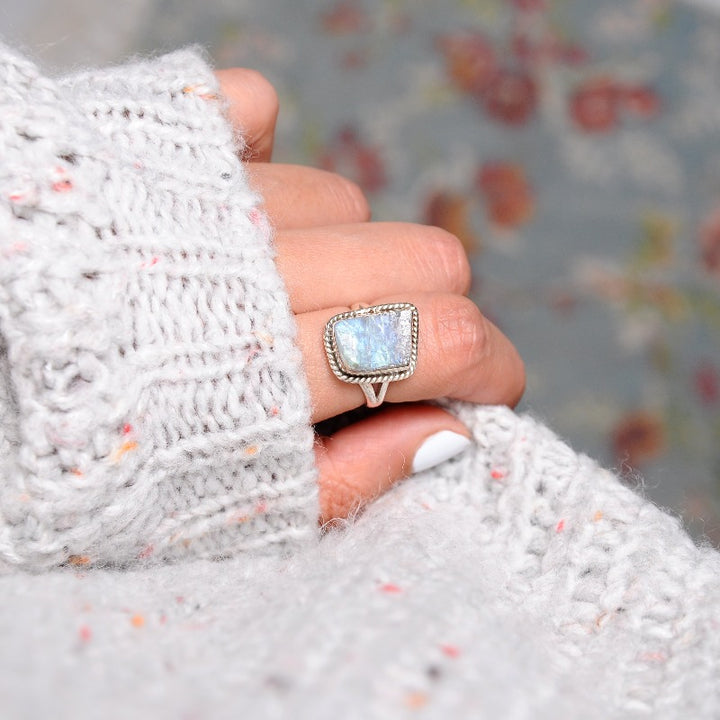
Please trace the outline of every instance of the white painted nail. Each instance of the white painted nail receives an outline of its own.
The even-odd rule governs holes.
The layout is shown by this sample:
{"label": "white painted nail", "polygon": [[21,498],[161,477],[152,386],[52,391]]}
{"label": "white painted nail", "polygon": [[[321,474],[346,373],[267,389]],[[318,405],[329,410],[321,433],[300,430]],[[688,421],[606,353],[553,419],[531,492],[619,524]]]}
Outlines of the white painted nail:
{"label": "white painted nail", "polygon": [[447,430],[436,433],[426,438],[415,454],[412,465],[412,474],[417,473],[435,466],[448,459],[457,455],[466,449],[472,443],[469,438],[461,434]]}

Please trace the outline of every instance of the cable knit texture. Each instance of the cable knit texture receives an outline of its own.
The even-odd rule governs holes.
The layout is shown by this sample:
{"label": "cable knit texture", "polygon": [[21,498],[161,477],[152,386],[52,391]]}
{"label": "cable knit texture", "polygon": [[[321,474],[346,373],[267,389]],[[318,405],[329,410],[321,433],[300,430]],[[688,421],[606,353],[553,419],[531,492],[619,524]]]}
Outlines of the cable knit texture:
{"label": "cable knit texture", "polygon": [[309,542],[316,534],[317,509],[307,389],[301,374],[290,311],[273,261],[267,221],[247,184],[210,70],[196,54],[182,51],[158,61],[75,77],[58,83],[42,78],[32,65],[0,49],[0,471],[0,562],[40,566],[60,563],[125,562],[138,556],[227,555],[242,549]]}
{"label": "cable knit texture", "polygon": [[[299,375],[286,299],[271,263],[267,235],[230,146],[210,75],[194,55],[178,54],[155,63],[50,84],[19,60],[4,57],[2,95],[2,300],[2,517],[0,550],[6,564],[66,564],[37,575],[9,569],[0,578],[0,695],[3,718],[238,718],[461,719],[720,718],[720,555],[692,544],[680,524],[556,438],[544,425],[505,409],[453,404],[476,440],[463,455],[399,484],[355,519],[310,543],[316,513],[306,391]],[[235,552],[291,541],[294,553]],[[93,559],[122,560],[130,567],[92,567]],[[180,554],[185,562],[149,564],[151,558]],[[189,555],[234,555],[221,562]]]}

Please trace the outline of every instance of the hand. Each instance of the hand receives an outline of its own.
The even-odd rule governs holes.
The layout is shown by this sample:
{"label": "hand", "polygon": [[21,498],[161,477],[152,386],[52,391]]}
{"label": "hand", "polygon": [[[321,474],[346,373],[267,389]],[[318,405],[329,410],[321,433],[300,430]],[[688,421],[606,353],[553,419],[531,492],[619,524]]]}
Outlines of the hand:
{"label": "hand", "polygon": [[228,99],[228,118],[245,139],[250,182],[264,199],[265,208],[275,229],[278,268],[285,281],[298,328],[298,338],[311,395],[315,423],[365,404],[361,388],[338,380],[329,368],[322,340],[326,320],[357,303],[413,302],[419,310],[420,326],[417,369],[411,378],[390,384],[385,401],[392,404],[326,438],[319,438],[316,446],[322,520],[344,517],[423,464],[417,450],[439,432],[448,430],[445,449],[435,450],[435,460],[461,447],[469,431],[452,415],[423,401],[446,397],[487,404],[517,404],[524,389],[524,365],[512,344],[466,296],[470,286],[470,265],[458,239],[438,228],[402,223],[369,223],[369,207],[360,189],[344,178],[312,168],[270,163],[279,102],[273,88],[260,74],[247,70],[226,70],[217,72],[223,95]]}

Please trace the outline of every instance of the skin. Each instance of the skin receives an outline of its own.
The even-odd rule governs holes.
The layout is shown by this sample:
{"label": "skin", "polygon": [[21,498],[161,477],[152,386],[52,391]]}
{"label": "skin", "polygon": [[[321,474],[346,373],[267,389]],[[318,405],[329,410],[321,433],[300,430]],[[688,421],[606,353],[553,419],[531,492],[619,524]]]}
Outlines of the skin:
{"label": "skin", "polygon": [[359,420],[328,437],[317,437],[316,448],[322,523],[347,516],[408,475],[416,451],[427,437],[444,429],[470,436],[466,427],[450,414],[423,401],[446,397],[478,403],[515,405],[523,393],[525,380],[524,365],[513,345],[480,311],[468,297],[471,267],[458,239],[439,228],[403,223],[371,223],[368,202],[359,188],[347,179],[313,168],[270,163],[279,102],[273,86],[260,73],[242,68],[217,72],[229,120],[245,141],[244,157],[252,186],[264,197],[264,207],[275,230],[278,267],[287,287],[298,330],[298,338],[312,400],[314,423],[364,405],[363,391],[336,378],[329,367],[321,341],[326,321],[356,303],[412,302],[418,307],[420,323],[417,371],[408,379],[390,385],[383,408],[369,417]]}

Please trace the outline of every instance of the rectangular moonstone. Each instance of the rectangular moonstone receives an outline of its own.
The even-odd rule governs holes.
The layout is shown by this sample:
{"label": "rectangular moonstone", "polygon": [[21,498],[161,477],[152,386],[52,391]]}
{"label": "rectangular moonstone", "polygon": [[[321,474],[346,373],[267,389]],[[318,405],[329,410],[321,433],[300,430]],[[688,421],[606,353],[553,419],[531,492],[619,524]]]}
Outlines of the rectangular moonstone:
{"label": "rectangular moonstone", "polygon": [[412,327],[413,311],[409,309],[390,310],[342,319],[335,323],[334,330],[335,340],[340,362],[346,372],[356,375],[407,366],[411,362],[412,352]]}

